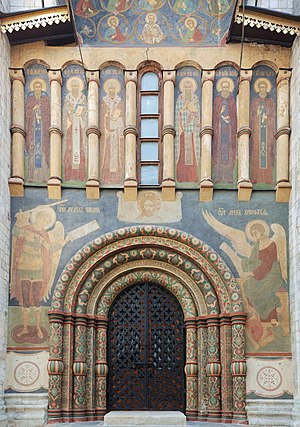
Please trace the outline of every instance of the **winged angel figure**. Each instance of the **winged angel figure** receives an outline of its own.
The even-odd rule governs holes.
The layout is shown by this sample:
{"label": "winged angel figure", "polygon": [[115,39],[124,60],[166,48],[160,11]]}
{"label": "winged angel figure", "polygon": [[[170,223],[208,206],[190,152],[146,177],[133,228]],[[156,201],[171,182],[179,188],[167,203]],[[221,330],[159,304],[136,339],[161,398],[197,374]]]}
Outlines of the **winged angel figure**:
{"label": "winged angel figure", "polygon": [[265,221],[257,219],[248,222],[244,231],[229,226],[216,219],[209,211],[203,211],[203,215],[208,224],[216,231],[227,239],[231,243],[221,242],[220,249],[227,254],[233,263],[240,278],[239,281],[248,313],[247,328],[247,335],[256,350],[265,346],[275,339],[274,329],[282,327],[282,336],[288,336],[289,332],[287,278],[286,234],[284,229],[279,223],[274,223],[269,226]]}

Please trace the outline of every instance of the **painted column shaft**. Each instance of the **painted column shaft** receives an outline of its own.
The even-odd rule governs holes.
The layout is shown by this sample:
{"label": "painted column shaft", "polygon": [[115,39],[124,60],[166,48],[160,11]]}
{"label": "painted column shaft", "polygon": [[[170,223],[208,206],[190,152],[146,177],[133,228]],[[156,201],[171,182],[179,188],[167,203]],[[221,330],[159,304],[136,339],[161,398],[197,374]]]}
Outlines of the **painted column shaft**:
{"label": "painted column shaft", "polygon": [[186,414],[189,420],[197,420],[197,414],[198,416],[197,408],[198,404],[197,400],[198,390],[198,375],[197,352],[197,332],[196,319],[190,318],[185,321],[186,327],[186,364],[185,368],[187,396],[186,397]]}
{"label": "painted column shaft", "polygon": [[174,122],[174,93],[175,71],[168,71],[163,73],[164,85],[164,103],[163,101],[164,108],[163,133],[162,131],[163,141],[163,182],[167,181],[171,181],[174,187],[175,170],[175,166],[174,139],[175,135]]}
{"label": "painted column shaft", "polygon": [[277,182],[285,181],[289,181],[289,137],[290,133],[289,122],[289,85],[291,74],[291,72],[286,70],[280,70],[278,74],[277,81],[277,150]]}
{"label": "painted column shaft", "polygon": [[131,180],[136,181],[136,140],[137,136],[136,125],[136,117],[137,109],[136,105],[137,101],[136,86],[137,72],[125,72],[126,84],[126,118],[125,141],[125,180]]}
{"label": "painted column shaft", "polygon": [[252,71],[248,70],[241,70],[241,78],[239,86],[238,107],[238,182],[250,180],[250,163],[249,158],[250,122],[250,82],[252,75]]}
{"label": "painted column shaft", "polygon": [[12,88],[12,125],[11,129],[12,133],[12,177],[21,178],[24,182],[24,164],[25,156],[24,152],[25,148],[25,133],[24,124],[25,126],[24,88],[25,82],[22,70],[11,70]]}

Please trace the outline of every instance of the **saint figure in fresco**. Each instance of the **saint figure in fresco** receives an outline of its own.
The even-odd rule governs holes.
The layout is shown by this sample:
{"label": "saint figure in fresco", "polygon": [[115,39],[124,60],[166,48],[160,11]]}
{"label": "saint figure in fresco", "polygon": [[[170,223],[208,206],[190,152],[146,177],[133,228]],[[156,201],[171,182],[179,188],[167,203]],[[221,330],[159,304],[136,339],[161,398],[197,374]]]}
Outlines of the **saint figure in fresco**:
{"label": "saint figure in fresco", "polygon": [[157,16],[153,13],[148,13],[145,18],[146,22],[142,31],[141,38],[146,44],[159,44],[161,41],[165,39],[165,36],[162,31],[160,27],[157,23]]}
{"label": "saint figure in fresco", "polygon": [[217,183],[233,183],[233,177],[236,154],[237,113],[236,108],[236,101],[233,93],[234,87],[234,82],[231,78],[225,77],[219,79],[217,83],[217,94],[214,100],[214,107],[213,126],[214,130],[213,145],[213,167],[214,181]]}
{"label": "saint figure in fresco", "polygon": [[218,15],[223,14],[227,11],[231,3],[231,0],[206,0],[208,6],[208,10],[210,14],[214,15]]}
{"label": "saint figure in fresco", "polygon": [[93,5],[92,0],[79,0],[76,6],[75,13],[76,15],[84,17],[89,17],[94,15],[98,12],[96,8]]}
{"label": "saint figure in fresco", "polygon": [[197,7],[194,3],[193,0],[176,0],[174,4],[173,9],[177,14],[182,14],[186,15],[189,14],[194,13]]}
{"label": "saint figure in fresco", "polygon": [[[47,206],[38,206],[31,210],[24,212],[20,212],[16,214],[16,221],[12,231],[12,256],[11,279],[10,289],[11,293],[11,299],[15,298],[22,307],[23,321],[22,327],[18,327],[15,338],[19,339],[29,334],[34,335],[43,342],[46,338],[46,332],[41,326],[41,313],[40,306],[48,299],[54,277],[57,267],[63,245],[66,243],[64,239],[64,228],[62,224],[56,220],[56,214],[54,210],[51,206],[57,203]],[[35,332],[30,331],[29,320],[30,310],[34,310],[35,320]]]}
{"label": "saint figure in fresco", "polygon": [[139,2],[138,3],[141,8],[145,10],[150,11],[157,9],[162,6],[161,0],[139,0]]}
{"label": "saint figure in fresco", "polygon": [[49,177],[48,172],[49,167],[50,145],[49,131],[50,123],[50,102],[49,97],[46,91],[46,82],[42,79],[38,78],[32,80],[30,84],[30,91],[27,97],[26,104],[26,141],[25,145],[28,156],[28,180],[36,182],[47,182]]}
{"label": "saint figure in fresco", "polygon": [[273,184],[274,153],[275,149],[275,138],[274,138],[276,130],[275,119],[275,107],[274,102],[270,94],[272,87],[271,82],[265,78],[260,78],[255,81],[254,86],[255,96],[251,99],[250,116],[250,125],[252,132],[250,143],[250,154],[251,176],[251,181],[254,183],[262,183]]}
{"label": "saint figure in fresco", "polygon": [[185,77],[181,79],[179,85],[180,93],[176,102],[175,120],[176,126],[176,149],[177,153],[176,178],[178,182],[199,182],[198,170],[198,166],[200,147],[200,104],[196,94],[197,86],[196,79]]}
{"label": "saint figure in fresco", "polygon": [[106,8],[111,12],[121,12],[127,9],[128,5],[128,4],[130,0],[109,0],[107,5]]}
{"label": "saint figure in fresco", "polygon": [[83,81],[78,77],[70,77],[67,82],[67,88],[68,92],[65,98],[64,105],[67,123],[66,124],[66,134],[64,152],[64,180],[68,181],[72,180],[85,181],[86,177],[86,158],[85,135],[86,96],[83,93]]}
{"label": "saint figure in fresco", "polygon": [[124,157],[124,114],[123,101],[118,94],[121,90],[120,82],[116,79],[109,79],[104,83],[103,87],[105,94],[101,102],[101,120],[102,126],[101,133],[103,140],[101,147],[101,182],[108,184],[121,184],[123,179]]}
{"label": "saint figure in fresco", "polygon": [[203,36],[201,32],[197,26],[197,21],[194,17],[190,17],[185,20],[184,24],[187,29],[184,35],[182,31],[179,27],[179,32],[181,40],[186,43],[199,43],[203,40]]}
{"label": "saint figure in fresco", "polygon": [[119,27],[119,20],[116,16],[112,16],[108,19],[107,23],[109,27],[106,31],[105,34],[104,38],[109,41],[121,43],[125,41],[126,39],[127,31],[127,27],[124,35]]}
{"label": "saint figure in fresco", "polygon": [[203,215],[208,224],[216,231],[225,237],[230,241],[231,247],[224,242],[219,246],[231,259],[238,273],[248,317],[246,327],[247,336],[256,350],[264,347],[273,341],[277,335],[285,336],[289,335],[287,275],[286,232],[280,224],[275,223],[271,224],[272,236],[270,236],[270,227],[265,221],[257,219],[248,222],[244,231],[233,228],[216,219],[211,213],[204,211]]}
{"label": "saint figure in fresco", "polygon": [[[99,228],[95,220],[71,231],[65,236],[64,226],[57,218],[53,206],[68,202],[64,200],[47,205],[41,205],[24,212],[20,211],[15,215],[16,220],[12,230],[12,254],[11,269],[10,298],[15,299],[22,308],[23,323],[15,327],[12,332],[12,336],[15,342],[27,342],[38,343],[45,342],[47,338],[47,332],[41,323],[41,306],[48,301],[63,247],[69,242],[73,241]],[[30,313],[34,313],[35,325],[30,324]]]}

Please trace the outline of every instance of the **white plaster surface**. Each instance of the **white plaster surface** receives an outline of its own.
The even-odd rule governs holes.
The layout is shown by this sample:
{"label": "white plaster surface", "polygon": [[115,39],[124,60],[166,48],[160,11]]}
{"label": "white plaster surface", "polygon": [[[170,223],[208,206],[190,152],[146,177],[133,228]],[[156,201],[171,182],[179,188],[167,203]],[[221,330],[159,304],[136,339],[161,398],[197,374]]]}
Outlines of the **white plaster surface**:
{"label": "white plaster surface", "polygon": [[249,426],[262,427],[288,427],[293,426],[292,413],[293,404],[293,400],[281,399],[249,399],[246,403],[246,408],[248,415]]}
{"label": "white plaster surface", "polygon": [[291,125],[292,131],[290,145],[290,178],[292,185],[292,191],[290,205],[289,225],[290,229],[289,242],[290,284],[290,299],[291,321],[293,364],[294,396],[295,401],[293,411],[294,427],[300,427],[300,294],[299,290],[300,278],[300,166],[300,129],[299,125],[300,101],[299,89],[300,85],[300,38],[298,37],[295,41],[293,46],[291,66],[293,70],[291,82]]}
{"label": "white plaster surface", "polygon": [[10,393],[6,395],[6,403],[7,407],[8,419],[7,427],[41,427],[46,425],[47,419],[47,413],[48,397],[47,393]]}
{"label": "white plaster surface", "polygon": [[[9,278],[9,257],[10,251],[9,247],[10,225],[10,199],[8,185],[8,179],[10,175],[10,88],[9,69],[10,61],[10,47],[6,35],[0,33],[0,50],[1,54],[0,75],[0,145],[1,149],[0,162],[0,263],[0,426],[7,426],[4,396],[4,383],[6,368],[7,325],[7,313]],[[1,10],[7,12],[9,7],[8,1],[1,0],[0,4]]]}

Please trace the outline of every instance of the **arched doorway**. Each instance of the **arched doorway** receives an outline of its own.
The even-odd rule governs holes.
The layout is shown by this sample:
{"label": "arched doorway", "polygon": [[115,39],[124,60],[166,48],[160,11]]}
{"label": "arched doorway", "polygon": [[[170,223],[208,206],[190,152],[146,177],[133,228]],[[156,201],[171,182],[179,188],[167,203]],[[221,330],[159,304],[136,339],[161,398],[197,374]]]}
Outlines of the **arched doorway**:
{"label": "arched doorway", "polygon": [[247,423],[245,404],[246,367],[244,330],[246,317],[239,287],[229,268],[215,251],[195,237],[175,229],[151,226],[133,226],[113,231],[99,237],[76,253],[64,269],[56,285],[49,314],[50,326],[50,351],[48,367],[49,379],[49,402],[48,415],[50,423],[95,420],[102,419],[108,410],[107,393],[108,389],[107,332],[109,324],[108,316],[110,308],[120,293],[127,288],[141,283],[154,284],[168,290],[179,301],[184,317],[186,342],[185,351],[185,377],[186,399],[185,412],[189,420],[202,420]]}
{"label": "arched doorway", "polygon": [[184,373],[185,361],[185,341],[184,318],[181,307],[177,299],[166,289],[156,283],[139,283],[123,290],[117,297],[110,308],[108,320],[108,410],[170,410],[185,411],[185,377]]}

